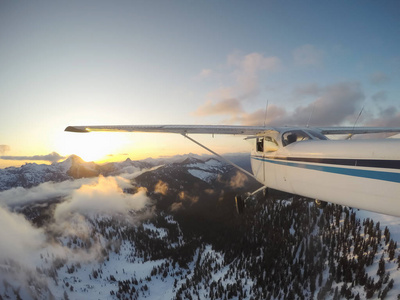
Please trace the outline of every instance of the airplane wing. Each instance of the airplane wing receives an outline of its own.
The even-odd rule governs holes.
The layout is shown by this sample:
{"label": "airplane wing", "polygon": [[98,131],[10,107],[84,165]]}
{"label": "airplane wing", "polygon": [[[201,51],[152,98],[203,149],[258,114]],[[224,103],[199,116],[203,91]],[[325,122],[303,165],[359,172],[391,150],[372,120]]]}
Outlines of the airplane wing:
{"label": "airplane wing", "polygon": [[[107,125],[103,126],[68,126],[64,131],[75,132],[90,132],[97,131],[120,132],[149,132],[168,133],[191,134],[217,134],[240,135],[255,135],[270,130],[280,131],[288,129],[288,127],[275,127],[253,126],[218,125]],[[400,133],[400,127],[315,127],[314,129],[318,130],[323,134],[350,134],[385,133]]]}
{"label": "airplane wing", "polygon": [[320,130],[322,134],[353,134],[351,135],[358,134],[379,133],[398,133],[400,132],[400,128],[398,127],[317,127],[314,129]]}
{"label": "airplane wing", "polygon": [[241,126],[219,125],[110,125],[108,126],[68,126],[64,131],[75,132],[90,132],[97,131],[120,132],[149,132],[168,133],[191,134],[218,134],[241,135],[253,135],[268,130],[275,130],[271,127],[255,126]]}

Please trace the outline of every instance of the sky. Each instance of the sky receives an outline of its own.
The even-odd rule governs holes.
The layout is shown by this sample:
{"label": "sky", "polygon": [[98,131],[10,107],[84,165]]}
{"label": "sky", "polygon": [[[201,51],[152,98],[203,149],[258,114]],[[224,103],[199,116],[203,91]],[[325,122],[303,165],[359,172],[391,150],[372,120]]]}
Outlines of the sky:
{"label": "sky", "polygon": [[[158,124],[307,125],[314,126],[355,125],[382,126],[400,126],[400,1],[392,1],[267,1],[16,1],[0,0],[0,168],[19,165],[29,162],[51,163],[73,154],[95,161],[134,159],[189,153],[205,153],[202,149],[180,136],[171,134],[101,133],[80,134],[63,132],[68,125],[103,125]],[[250,146],[241,138],[198,136],[199,140],[214,150],[222,153],[246,151]]]}

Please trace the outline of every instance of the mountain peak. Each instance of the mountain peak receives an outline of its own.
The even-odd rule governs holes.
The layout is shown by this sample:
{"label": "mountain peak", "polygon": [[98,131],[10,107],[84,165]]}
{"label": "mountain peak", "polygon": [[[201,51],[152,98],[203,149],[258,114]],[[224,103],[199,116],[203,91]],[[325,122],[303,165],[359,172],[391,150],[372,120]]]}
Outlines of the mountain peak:
{"label": "mountain peak", "polygon": [[74,164],[75,163],[81,164],[86,162],[80,157],[74,154],[70,155],[67,159],[67,160],[71,160]]}
{"label": "mountain peak", "polygon": [[83,160],[83,159],[76,155],[70,155],[66,161],[70,162],[70,167],[68,171],[66,173],[74,178],[91,177],[98,176],[100,173],[99,167],[96,163],[92,162],[87,162]]}
{"label": "mountain peak", "polygon": [[190,156],[188,157],[180,163],[183,164],[191,164],[204,163],[204,161],[200,159],[193,157]]}

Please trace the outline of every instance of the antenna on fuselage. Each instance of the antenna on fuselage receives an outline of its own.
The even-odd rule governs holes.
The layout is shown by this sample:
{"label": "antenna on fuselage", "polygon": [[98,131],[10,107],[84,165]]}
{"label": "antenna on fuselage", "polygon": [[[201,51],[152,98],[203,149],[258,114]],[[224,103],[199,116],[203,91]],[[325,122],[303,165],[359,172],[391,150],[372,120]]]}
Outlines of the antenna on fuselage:
{"label": "antenna on fuselage", "polygon": [[310,121],[315,108],[315,104],[314,102],[312,109],[312,111],[311,112],[308,120],[306,126],[308,129]]}
{"label": "antenna on fuselage", "polygon": [[266,127],[266,123],[267,117],[268,113],[267,115],[268,111],[268,99],[267,102],[265,112],[264,123],[264,127]]}
{"label": "antenna on fuselage", "polygon": [[351,139],[354,134],[355,133],[353,133],[357,123],[362,113],[365,106],[365,101],[357,117],[353,126],[352,133],[350,133],[348,137],[345,139]]}

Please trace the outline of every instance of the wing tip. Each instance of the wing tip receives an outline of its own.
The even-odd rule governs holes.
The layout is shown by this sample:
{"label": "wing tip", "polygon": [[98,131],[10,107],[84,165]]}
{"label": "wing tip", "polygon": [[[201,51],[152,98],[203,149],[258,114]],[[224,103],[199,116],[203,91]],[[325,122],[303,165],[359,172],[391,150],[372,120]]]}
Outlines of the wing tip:
{"label": "wing tip", "polygon": [[64,131],[70,132],[74,132],[83,133],[89,132],[86,128],[82,127],[69,126],[67,127],[66,127]]}

